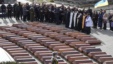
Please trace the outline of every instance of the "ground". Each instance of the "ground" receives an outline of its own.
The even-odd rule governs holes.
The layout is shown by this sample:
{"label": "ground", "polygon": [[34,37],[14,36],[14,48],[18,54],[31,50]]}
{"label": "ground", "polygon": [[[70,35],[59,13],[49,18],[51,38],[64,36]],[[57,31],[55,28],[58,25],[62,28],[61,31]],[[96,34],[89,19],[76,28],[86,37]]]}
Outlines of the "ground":
{"label": "ground", "polygon": [[[113,49],[112,51],[113,45],[113,32],[109,30],[109,24],[108,22],[108,26],[107,30],[106,30],[92,29],[92,31],[91,35],[97,38],[102,41],[102,44],[95,47],[101,48],[103,52],[107,52],[106,53],[113,56]],[[0,17],[0,26],[5,26],[6,25],[10,26],[15,23],[23,23],[23,21],[17,21],[13,18],[14,19],[1,19]],[[0,62],[3,61],[14,61],[4,50],[0,48]],[[64,28],[64,25],[60,25],[63,26]],[[54,25],[53,23],[52,25]]]}

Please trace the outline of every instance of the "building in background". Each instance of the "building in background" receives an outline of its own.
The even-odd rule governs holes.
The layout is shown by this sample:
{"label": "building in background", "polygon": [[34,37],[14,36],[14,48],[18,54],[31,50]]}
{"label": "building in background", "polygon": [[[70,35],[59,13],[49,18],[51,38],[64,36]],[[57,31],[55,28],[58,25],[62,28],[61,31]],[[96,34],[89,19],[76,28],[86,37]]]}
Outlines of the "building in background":
{"label": "building in background", "polygon": [[15,3],[17,1],[15,0],[0,0],[0,4],[5,3],[6,4],[11,3]]}

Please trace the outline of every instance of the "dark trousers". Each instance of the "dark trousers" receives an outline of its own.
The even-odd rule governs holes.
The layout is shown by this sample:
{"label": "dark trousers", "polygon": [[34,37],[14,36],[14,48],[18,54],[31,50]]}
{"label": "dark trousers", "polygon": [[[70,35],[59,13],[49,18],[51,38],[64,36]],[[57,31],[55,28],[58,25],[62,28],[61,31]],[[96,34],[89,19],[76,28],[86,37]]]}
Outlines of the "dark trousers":
{"label": "dark trousers", "polygon": [[23,18],[23,14],[20,14],[20,18],[22,21]]}
{"label": "dark trousers", "polygon": [[25,23],[27,19],[27,15],[23,15],[23,20]]}
{"label": "dark trousers", "polygon": [[111,24],[111,20],[109,20],[110,31],[111,30],[112,30]]}
{"label": "dark trousers", "polygon": [[17,15],[16,18],[16,20],[19,20],[19,15]]}
{"label": "dark trousers", "polygon": [[8,18],[11,18],[12,17],[12,13],[10,12],[8,12]]}
{"label": "dark trousers", "polygon": [[43,22],[44,20],[44,14],[42,13],[40,13],[40,21]]}
{"label": "dark trousers", "polygon": [[63,16],[61,15],[60,14],[59,19],[60,24],[63,23]]}
{"label": "dark trousers", "polygon": [[31,14],[27,13],[27,18],[28,22],[30,19],[30,15]]}
{"label": "dark trousers", "polygon": [[52,12],[48,13],[50,14],[49,17],[49,22],[52,23],[54,19],[53,20],[54,17]]}
{"label": "dark trousers", "polygon": [[110,22],[111,28],[112,32],[113,30],[113,21]]}
{"label": "dark trousers", "polygon": [[111,27],[112,32],[113,31],[113,27]]}
{"label": "dark trousers", "polygon": [[6,13],[4,12],[2,12],[2,18],[5,18],[6,17]]}
{"label": "dark trousers", "polygon": [[14,18],[16,18],[16,13],[14,11],[13,14]]}
{"label": "dark trousers", "polygon": [[99,20],[94,20],[93,22],[94,28],[97,28],[97,21]]}
{"label": "dark trousers", "polygon": [[16,14],[16,20],[19,20],[19,17],[20,15],[18,11]]}
{"label": "dark trousers", "polygon": [[98,25],[100,28],[101,30],[102,28],[102,21],[103,21],[100,17],[98,24]]}
{"label": "dark trousers", "polygon": [[37,12],[35,17],[36,19],[34,20],[39,21],[40,17],[39,19],[39,14]]}
{"label": "dark trousers", "polygon": [[48,20],[47,14],[46,12],[44,16],[45,18],[45,22],[49,21]]}
{"label": "dark trousers", "polygon": [[103,26],[104,24],[103,29],[106,30],[107,23],[105,22],[104,21]]}
{"label": "dark trousers", "polygon": [[91,32],[91,27],[85,27],[85,31],[83,31],[87,34],[90,34]]}

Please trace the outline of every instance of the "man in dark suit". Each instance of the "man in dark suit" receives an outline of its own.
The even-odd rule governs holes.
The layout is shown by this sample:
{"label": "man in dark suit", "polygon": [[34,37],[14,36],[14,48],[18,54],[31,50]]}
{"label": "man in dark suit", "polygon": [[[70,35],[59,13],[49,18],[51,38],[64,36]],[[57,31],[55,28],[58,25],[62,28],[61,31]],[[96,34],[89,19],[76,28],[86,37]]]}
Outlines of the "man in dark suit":
{"label": "man in dark suit", "polygon": [[64,23],[64,13],[65,15],[64,10],[64,5],[62,5],[59,9],[60,14],[59,18],[60,16],[60,24],[63,23]]}
{"label": "man in dark suit", "polygon": [[19,5],[18,3],[16,7],[15,8],[15,12],[16,10],[15,14],[16,20],[19,20],[20,10]]}
{"label": "man in dark suit", "polygon": [[55,4],[54,11],[54,21],[58,26],[59,22],[59,9],[58,6],[57,8]]}
{"label": "man in dark suit", "polygon": [[21,2],[17,3],[19,4],[19,10],[20,8],[19,17],[22,21],[23,17],[23,10]]}
{"label": "man in dark suit", "polygon": [[6,14],[6,6],[4,4],[3,2],[1,6],[2,18],[5,18]]}
{"label": "man in dark suit", "polygon": [[69,6],[66,11],[66,15],[64,16],[66,16],[65,21],[66,19],[65,23],[65,27],[68,28],[69,28],[69,24],[70,18],[70,13],[71,9],[70,11],[70,6]]}
{"label": "man in dark suit", "polygon": [[13,14],[16,19],[16,10],[17,4],[16,2],[13,6]]}
{"label": "man in dark suit", "polygon": [[9,3],[7,6],[7,12],[8,18],[11,18],[12,16],[12,5]]}
{"label": "man in dark suit", "polygon": [[40,6],[40,20],[42,23],[44,18],[43,17],[43,10],[44,12],[43,7],[44,6]]}

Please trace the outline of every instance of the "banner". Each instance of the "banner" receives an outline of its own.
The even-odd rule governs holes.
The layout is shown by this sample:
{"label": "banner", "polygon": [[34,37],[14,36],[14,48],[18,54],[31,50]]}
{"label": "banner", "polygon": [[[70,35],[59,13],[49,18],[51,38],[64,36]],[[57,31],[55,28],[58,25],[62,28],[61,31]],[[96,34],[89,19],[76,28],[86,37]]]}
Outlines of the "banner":
{"label": "banner", "polygon": [[104,6],[107,6],[108,4],[108,0],[102,0],[98,2],[97,2],[94,7],[96,8]]}

